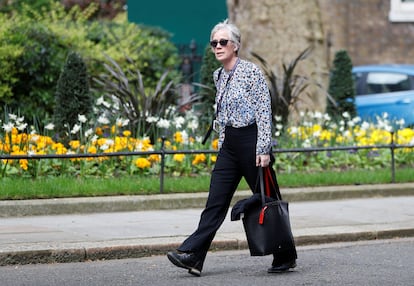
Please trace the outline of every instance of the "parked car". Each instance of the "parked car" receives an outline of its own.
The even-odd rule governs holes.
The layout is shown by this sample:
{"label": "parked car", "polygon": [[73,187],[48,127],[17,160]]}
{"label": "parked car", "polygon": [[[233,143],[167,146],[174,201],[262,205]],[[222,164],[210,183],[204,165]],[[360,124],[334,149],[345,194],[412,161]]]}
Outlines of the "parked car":
{"label": "parked car", "polygon": [[363,66],[355,66],[352,71],[353,73],[356,93],[355,100],[355,104],[358,114],[363,120],[370,121],[375,121],[376,116],[382,116],[387,112],[389,120],[399,120],[404,119],[405,126],[414,127],[414,65],[367,65]]}

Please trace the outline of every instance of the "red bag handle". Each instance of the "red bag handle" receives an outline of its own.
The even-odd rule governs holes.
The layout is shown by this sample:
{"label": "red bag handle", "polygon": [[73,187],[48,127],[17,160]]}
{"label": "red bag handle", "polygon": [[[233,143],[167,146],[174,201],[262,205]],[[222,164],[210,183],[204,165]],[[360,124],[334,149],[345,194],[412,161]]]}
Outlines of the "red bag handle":
{"label": "red bag handle", "polygon": [[[282,199],[278,185],[277,185],[273,179],[270,169],[272,167],[267,167],[266,170],[265,178],[266,184],[266,195],[270,197],[271,197],[271,192],[270,187],[273,187],[274,187],[275,191],[276,198],[280,200],[282,200]],[[271,186],[270,185],[271,182]]]}
{"label": "red bag handle", "polygon": [[268,178],[270,177],[269,168],[267,168],[266,167],[267,171],[264,177],[265,177],[265,190],[266,196],[271,197],[270,184],[269,180],[270,181],[271,180],[273,185],[274,185],[273,182],[272,178]]}

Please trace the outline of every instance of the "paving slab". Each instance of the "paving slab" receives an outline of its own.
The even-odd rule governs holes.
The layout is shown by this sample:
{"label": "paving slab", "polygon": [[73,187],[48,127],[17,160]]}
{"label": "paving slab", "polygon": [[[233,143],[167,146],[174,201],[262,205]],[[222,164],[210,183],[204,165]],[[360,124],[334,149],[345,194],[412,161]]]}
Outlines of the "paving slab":
{"label": "paving slab", "polygon": [[[36,263],[47,263],[140,257],[161,254],[176,247],[190,234],[196,229],[202,208],[173,208],[168,209],[71,214],[4,217],[0,219],[0,265]],[[388,196],[366,198],[314,201],[294,201],[289,204],[291,221],[294,237],[298,245],[345,241],[414,236],[414,196]],[[247,244],[241,221],[232,222],[228,216],[218,232],[212,245],[212,250],[233,249],[247,249]]]}

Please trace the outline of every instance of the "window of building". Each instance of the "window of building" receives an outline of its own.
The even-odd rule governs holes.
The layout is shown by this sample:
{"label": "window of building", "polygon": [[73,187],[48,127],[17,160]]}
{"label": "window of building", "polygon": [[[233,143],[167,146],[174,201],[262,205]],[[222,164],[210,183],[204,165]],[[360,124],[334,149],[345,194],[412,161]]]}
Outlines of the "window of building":
{"label": "window of building", "polygon": [[414,22],[414,0],[390,0],[391,2],[391,7],[390,11],[389,16],[390,21],[395,22]]}

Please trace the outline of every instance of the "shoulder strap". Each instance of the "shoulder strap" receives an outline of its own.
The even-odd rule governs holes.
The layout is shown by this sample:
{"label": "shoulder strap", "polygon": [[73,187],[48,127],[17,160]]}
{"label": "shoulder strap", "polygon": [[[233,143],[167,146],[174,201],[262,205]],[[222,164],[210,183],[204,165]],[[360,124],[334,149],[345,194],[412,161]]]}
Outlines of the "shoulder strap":
{"label": "shoulder strap", "polygon": [[223,67],[221,67],[221,69],[219,71],[219,77],[218,77],[220,80],[221,72],[223,71]]}
{"label": "shoulder strap", "polygon": [[223,69],[223,67],[221,67],[221,69],[219,70],[218,77],[218,81],[220,79]]}
{"label": "shoulder strap", "polygon": [[202,139],[202,144],[204,145],[209,137],[210,137],[211,134],[213,129],[213,122],[211,122],[211,123],[208,130],[207,131],[205,135],[203,141]]}
{"label": "shoulder strap", "polygon": [[217,85],[221,85],[220,82],[220,80],[222,73],[224,67],[221,67],[218,72],[218,73],[217,81],[215,81],[216,93],[217,91]]}
{"label": "shoulder strap", "polygon": [[[213,128],[214,117],[213,119],[209,127],[209,128],[206,133],[202,142],[203,146],[205,144],[207,140],[210,136],[212,132]],[[223,69],[223,67],[221,67],[218,73],[218,80],[219,82]]]}

